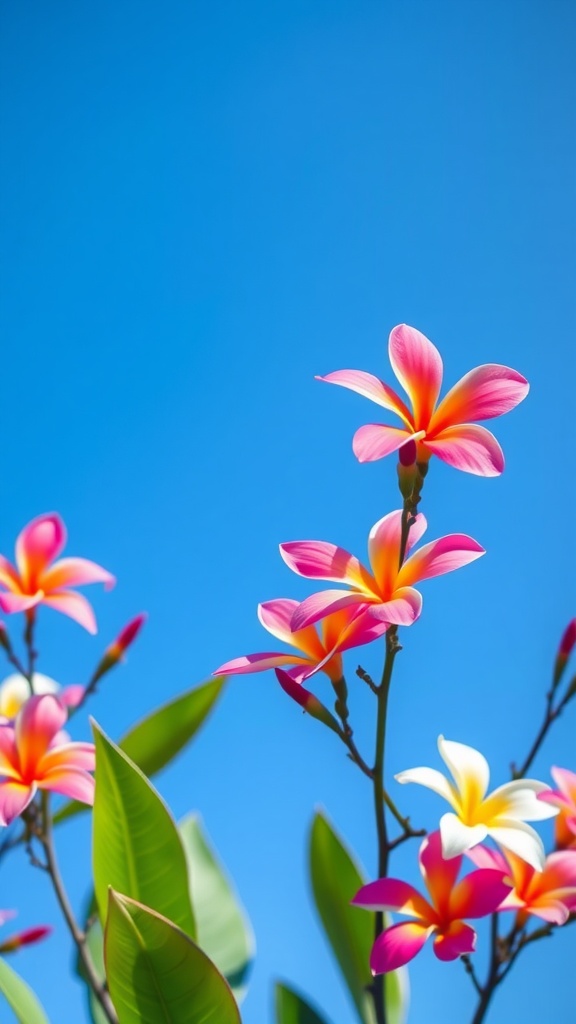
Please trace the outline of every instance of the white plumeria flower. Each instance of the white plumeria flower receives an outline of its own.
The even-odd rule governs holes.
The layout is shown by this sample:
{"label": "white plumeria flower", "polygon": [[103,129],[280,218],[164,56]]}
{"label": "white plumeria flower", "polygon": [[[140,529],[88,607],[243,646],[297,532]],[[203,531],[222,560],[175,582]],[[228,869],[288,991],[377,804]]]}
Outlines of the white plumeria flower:
{"label": "white plumeria flower", "polygon": [[460,855],[490,836],[495,842],[520,857],[538,871],[543,870],[545,859],[544,845],[535,830],[525,822],[542,820],[552,816],[550,807],[537,799],[537,794],[546,790],[546,785],[536,780],[522,778],[502,785],[487,795],[490,773],[487,761],[480,752],[464,744],[446,740],[441,735],[438,740],[438,749],[452,776],[453,782],[436,769],[419,767],[401,772],[394,777],[401,783],[414,782],[433,790],[449,802],[455,811],[443,815],[440,822],[443,858],[449,859]]}
{"label": "white plumeria flower", "polygon": [[[31,695],[30,687],[27,679],[19,673],[14,673],[5,678],[0,684],[0,716],[11,720],[15,718],[21,707]],[[62,703],[69,707],[73,707],[78,704],[84,691],[83,687],[76,685],[62,688],[58,682],[48,676],[38,673],[33,673],[33,689],[35,695],[53,694],[58,696]]]}

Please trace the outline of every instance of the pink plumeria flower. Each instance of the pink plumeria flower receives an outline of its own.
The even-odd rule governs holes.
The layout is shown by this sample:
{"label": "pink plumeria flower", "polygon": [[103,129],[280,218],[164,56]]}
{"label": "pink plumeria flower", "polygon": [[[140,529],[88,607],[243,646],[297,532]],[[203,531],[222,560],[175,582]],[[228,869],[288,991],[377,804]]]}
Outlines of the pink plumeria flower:
{"label": "pink plumeria flower", "polygon": [[293,666],[288,674],[299,682],[320,670],[324,671],[333,682],[338,682],[343,676],[341,652],[354,647],[363,645],[383,635],[387,628],[387,622],[367,622],[362,612],[362,606],[343,609],[325,617],[322,621],[320,635],[312,625],[293,632],[291,622],[299,605],[297,601],[289,599],[277,599],[258,605],[258,616],[261,623],[272,635],[297,649],[299,653],[287,652],[267,652],[249,655],[231,660],[216,670],[215,675],[230,675],[250,673],[285,666]]}
{"label": "pink plumeria flower", "polygon": [[[327,615],[346,608],[368,605],[365,619],[409,626],[421,614],[422,596],[412,585],[416,582],[452,571],[473,561],[485,553],[483,548],[468,535],[452,534],[424,545],[399,566],[402,512],[396,510],[386,515],[373,526],[369,534],[368,547],[371,572],[362,565],[358,559],[345,550],[333,544],[321,541],[288,542],[280,545],[281,556],[291,569],[306,578],[332,581],[347,584],[350,590],[330,590],[317,593],[304,600],[294,612],[291,624],[292,631],[301,630]],[[427,525],[424,515],[419,512],[409,533],[407,552],[422,537]]]}
{"label": "pink plumeria flower", "polygon": [[26,809],[39,789],[52,791],[92,805],[94,793],[94,778],[88,773],[94,770],[95,760],[93,743],[71,742],[62,728],[67,718],[67,710],[56,696],[48,694],[30,697],[18,713],[14,723],[0,723],[0,825],[8,825]]}
{"label": "pink plumeria flower", "polygon": [[558,789],[547,789],[539,795],[539,799],[560,809],[555,821],[555,839],[557,848],[561,849],[568,848],[576,848],[576,774],[566,769],[555,767],[551,767],[551,773]]}
{"label": "pink plumeria flower", "polygon": [[98,631],[92,608],[84,596],[68,588],[102,581],[108,590],[114,585],[115,579],[110,573],[95,563],[83,558],[65,558],[54,561],[64,548],[66,541],[66,530],[63,522],[57,514],[53,513],[40,516],[30,522],[19,535],[16,542],[16,567],[0,554],[0,585],[7,589],[0,593],[0,608],[8,614],[31,610],[41,603],[69,616],[93,634]]}
{"label": "pink plumeria flower", "polygon": [[513,888],[506,896],[498,910],[517,910],[517,926],[523,928],[529,914],[545,921],[559,926],[564,924],[572,911],[576,910],[576,851],[561,851],[550,854],[546,859],[542,871],[535,871],[533,867],[509,851],[492,850],[480,845],[469,851],[467,855],[478,868],[493,868],[505,871],[513,884]]}
{"label": "pink plumeria flower", "polygon": [[495,912],[511,889],[502,869],[484,868],[472,872],[460,881],[456,881],[463,858],[457,857],[447,860],[443,858],[439,832],[434,832],[424,839],[419,852],[420,869],[430,898],[426,899],[411,885],[398,879],[384,878],[368,884],[361,888],[352,901],[353,905],[376,911],[393,911],[410,916],[412,920],[390,926],[378,937],[371,951],[370,966],[373,974],[383,974],[401,967],[415,957],[429,937],[434,934],[434,953],[440,960],[447,961],[475,951],[476,931],[463,920],[480,918]]}
{"label": "pink plumeria flower", "polygon": [[354,435],[353,450],[360,462],[377,460],[397,450],[412,439],[417,443],[418,461],[426,463],[432,454],[458,469],[482,476],[498,476],[504,468],[504,455],[494,436],[483,427],[467,422],[489,419],[510,411],[524,399],[529,389],[529,384],[523,376],[511,368],[497,364],[486,364],[471,370],[448,393],[438,405],[444,366],[438,350],[426,337],[414,328],[401,324],[392,330],[389,340],[389,357],[395,375],[407,394],[411,405],[411,410],[394,390],[371,374],[356,370],[341,370],[316,378],[353,390],[399,416],[403,427],[370,424],[362,427]]}
{"label": "pink plumeria flower", "polygon": [[[31,696],[30,686],[27,679],[19,673],[14,673],[5,678],[0,685],[0,716],[9,719],[14,719],[22,706]],[[84,687],[75,683],[63,689],[54,679],[39,673],[34,673],[32,678],[33,682],[33,691],[35,695],[52,694],[57,695],[60,701],[68,708],[75,708],[80,702],[84,693]]]}
{"label": "pink plumeria flower", "polygon": [[[52,928],[48,926],[35,926],[13,934],[0,942],[0,954],[4,954],[12,952],[20,948],[25,945],[30,945],[45,938],[52,932]],[[5,911],[0,910],[0,926],[10,919],[16,916],[16,912],[11,910]]]}
{"label": "pink plumeria flower", "polygon": [[490,775],[488,763],[481,753],[475,749],[460,743],[446,740],[441,735],[438,740],[438,749],[452,776],[452,781],[434,768],[419,767],[401,772],[394,777],[401,783],[416,783],[431,789],[450,803],[454,810],[443,815],[440,821],[440,830],[444,858],[452,858],[460,855],[490,836],[499,844],[529,863],[537,872],[543,869],[545,858],[544,847],[538,834],[526,822],[546,819],[556,814],[558,810],[542,803],[536,796],[547,788],[544,783],[530,779],[518,779],[500,786],[487,795]]}

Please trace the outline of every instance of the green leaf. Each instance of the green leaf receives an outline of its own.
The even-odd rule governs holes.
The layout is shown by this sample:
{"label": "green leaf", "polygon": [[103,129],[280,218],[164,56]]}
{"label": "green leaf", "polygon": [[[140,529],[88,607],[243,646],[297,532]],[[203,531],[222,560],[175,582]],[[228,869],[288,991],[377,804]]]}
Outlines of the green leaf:
{"label": "green leaf", "polygon": [[[375,1024],[373,1001],[367,990],[372,983],[369,958],[374,939],[374,914],[349,905],[352,898],[366,881],[350,853],[325,817],[317,812],[313,822],[310,839],[310,872],[314,900],[326,934],[350,992],[362,1024]],[[385,976],[387,1024],[402,1024],[406,1015],[408,999],[407,969],[403,968]]]}
{"label": "green leaf", "polygon": [[326,1019],[322,1017],[299,995],[291,988],[284,984],[278,982],[275,986],[275,1000],[276,1024],[327,1024]]}
{"label": "green leaf", "polygon": [[[225,677],[220,676],[183,694],[152,712],[128,731],[118,744],[148,777],[153,776],[169,763],[196,734],[212,709],[224,686]],[[53,820],[56,824],[88,809],[87,805],[74,800],[68,802],[55,813]]]}
{"label": "green leaf", "polygon": [[110,994],[121,1024],[233,1024],[241,1024],[239,1012],[230,988],[210,960],[187,935],[166,918],[143,905],[111,890],[105,936],[105,956]]}
{"label": "green leaf", "polygon": [[4,959],[0,957],[0,992],[5,998],[13,1012],[19,1024],[49,1024],[48,1019],[41,1005],[33,991],[21,977],[8,965]]}
{"label": "green leaf", "polygon": [[93,863],[95,892],[101,920],[104,924],[110,886],[138,900],[167,917],[191,936],[195,936],[195,923],[190,900],[186,859],[176,825],[165,803],[138,767],[93,723],[96,752],[96,785],[93,820]]}
{"label": "green leaf", "polygon": [[[95,970],[101,983],[105,980],[105,974],[103,950],[103,931],[99,920],[93,920],[86,932],[86,947],[89,953]],[[93,1024],[108,1024],[107,1018],[91,987],[87,982],[81,959],[77,955],[76,962],[76,972],[86,983],[86,989],[90,1018]]]}
{"label": "green leaf", "polygon": [[196,942],[213,961],[229,983],[238,1001],[244,997],[246,978],[254,956],[254,939],[249,923],[228,879],[217,859],[202,826],[201,819],[195,815],[189,815],[178,825],[188,864],[192,902],[197,928]]}

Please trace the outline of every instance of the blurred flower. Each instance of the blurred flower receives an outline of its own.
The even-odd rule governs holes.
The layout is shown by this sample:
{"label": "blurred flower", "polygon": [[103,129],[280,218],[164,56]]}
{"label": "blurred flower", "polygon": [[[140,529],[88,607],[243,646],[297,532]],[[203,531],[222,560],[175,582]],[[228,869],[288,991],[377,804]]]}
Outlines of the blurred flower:
{"label": "blurred flower", "polygon": [[559,849],[570,848],[576,848],[576,774],[566,769],[555,767],[551,767],[551,774],[558,788],[555,790],[547,789],[539,794],[539,799],[560,809],[555,821],[555,835],[556,845]]}
{"label": "blurred flower", "polygon": [[68,735],[61,731],[67,717],[66,709],[56,696],[48,694],[30,697],[18,713],[14,723],[0,723],[0,824],[7,825],[24,811],[34,797],[38,789],[51,790],[88,804],[93,804],[94,778],[88,773],[94,769],[94,745],[90,743],[70,742]]}
{"label": "blurred flower", "polygon": [[136,638],[147,619],[147,613],[140,613],[135,617],[122,629],[113,643],[107,647],[100,661],[95,670],[91,680],[91,687],[107,672],[123,659],[123,655]]}
{"label": "blurred flower", "polygon": [[102,581],[108,589],[114,585],[115,579],[111,574],[95,563],[82,558],[64,558],[54,562],[66,544],[66,532],[64,524],[60,517],[54,513],[40,516],[30,522],[19,535],[16,542],[16,568],[4,556],[0,556],[0,585],[7,589],[0,593],[0,608],[7,613],[26,612],[40,604],[49,606],[69,616],[94,634],[97,630],[94,612],[84,596],[66,588]]}
{"label": "blurred flower", "polygon": [[258,605],[258,616],[261,623],[272,635],[296,648],[301,653],[283,652],[268,652],[249,655],[229,661],[215,671],[214,675],[230,675],[250,673],[283,666],[295,666],[288,674],[299,682],[320,670],[324,671],[333,682],[338,682],[343,676],[341,652],[368,643],[384,634],[387,628],[386,622],[367,623],[361,606],[346,608],[327,616],[322,620],[320,635],[312,625],[293,632],[290,623],[299,605],[297,601],[289,599],[277,599]]}
{"label": "blurred flower", "polygon": [[561,639],[556,658],[553,673],[553,686],[556,687],[560,681],[569,658],[576,643],[576,618],[573,618],[566,628]]}
{"label": "blurred flower", "polygon": [[486,364],[472,370],[459,381],[437,406],[443,375],[443,364],[438,350],[422,333],[402,323],[392,330],[389,340],[389,358],[395,375],[407,394],[412,407],[411,411],[395,391],[371,374],[356,370],[337,371],[317,378],[353,390],[400,417],[403,423],[402,428],[369,423],[356,432],[353,442],[354,453],[361,462],[377,460],[397,450],[411,440],[417,442],[418,462],[426,463],[433,454],[456,468],[482,476],[500,475],[504,467],[503,453],[494,436],[484,428],[468,422],[492,418],[512,410],[528,393],[529,385],[525,378],[513,369],[497,364]]}
{"label": "blurred flower", "polygon": [[[27,679],[19,673],[14,673],[5,678],[0,685],[0,715],[13,720],[22,706],[31,695],[30,687]],[[63,688],[54,680],[49,677],[39,673],[33,673],[33,691],[35,695],[53,694],[58,696],[59,700],[68,708],[76,706],[81,701],[84,691],[84,687],[80,685],[73,685]]]}
{"label": "blurred flower", "polygon": [[429,936],[435,934],[434,953],[441,960],[447,961],[475,951],[476,934],[473,928],[463,922],[465,918],[478,918],[494,913],[510,890],[502,869],[480,869],[469,874],[460,881],[456,881],[462,861],[460,856],[448,860],[443,859],[439,832],[434,832],[424,839],[419,852],[420,869],[430,897],[430,902],[411,885],[398,879],[384,878],[368,884],[361,888],[352,901],[353,905],[376,911],[393,911],[411,916],[414,920],[391,925],[376,939],[370,957],[370,966],[373,974],[387,973],[409,962],[420,950]]}
{"label": "blurred flower", "polygon": [[[4,954],[15,951],[25,945],[29,945],[41,940],[51,934],[52,928],[47,926],[36,926],[21,931],[10,936],[6,939],[0,942],[0,954]],[[10,919],[16,916],[14,911],[4,911],[0,910],[0,926]]]}
{"label": "blurred flower", "polygon": [[[280,545],[281,556],[291,569],[306,578],[333,581],[348,584],[350,591],[330,590],[317,593],[307,598],[295,609],[291,623],[292,630],[296,632],[330,614],[345,608],[367,604],[365,621],[410,625],[421,614],[422,596],[411,584],[419,581],[449,572],[467,564],[484,554],[484,550],[476,541],[464,534],[449,535],[423,546],[399,567],[401,540],[402,511],[394,511],[383,517],[371,528],[368,545],[371,574],[355,557],[336,545],[321,541],[288,542]],[[409,533],[407,551],[422,537],[427,525],[425,517],[420,513],[415,518]]]}
{"label": "blurred flower", "polygon": [[433,790],[449,802],[456,813],[445,813],[440,820],[443,854],[447,858],[458,856],[490,836],[499,844],[529,863],[538,871],[542,870],[545,858],[544,848],[540,837],[525,821],[546,819],[557,813],[557,809],[544,805],[536,796],[547,788],[544,783],[529,779],[520,779],[504,784],[486,796],[490,776],[488,763],[480,752],[463,744],[446,740],[441,735],[438,740],[438,749],[453,778],[453,782],[435,769],[420,767],[401,772],[394,777],[401,783],[414,782]]}
{"label": "blurred flower", "polygon": [[546,859],[542,871],[535,871],[533,867],[509,851],[504,853],[481,846],[477,846],[466,854],[478,868],[494,868],[506,872],[514,887],[506,896],[498,910],[518,910],[517,924],[521,928],[526,922],[526,915],[532,915],[552,924],[561,925],[565,923],[571,911],[576,910],[576,851],[563,851],[550,854]]}

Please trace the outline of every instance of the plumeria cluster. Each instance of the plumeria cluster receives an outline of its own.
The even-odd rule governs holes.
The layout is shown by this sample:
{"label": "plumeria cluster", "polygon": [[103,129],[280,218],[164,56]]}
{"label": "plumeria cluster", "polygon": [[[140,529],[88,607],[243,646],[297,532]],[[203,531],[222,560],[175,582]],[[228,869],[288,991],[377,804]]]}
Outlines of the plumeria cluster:
{"label": "plumeria cluster", "polygon": [[[280,544],[280,556],[292,571],[309,580],[339,585],[313,593],[300,602],[284,597],[259,604],[258,616],[266,631],[292,649],[248,654],[224,663],[216,672],[232,676],[274,668],[284,691],[343,739],[353,760],[374,783],[381,878],[364,886],[352,900],[355,906],[376,911],[376,938],[369,965],[376,976],[396,969],[413,958],[431,934],[438,959],[468,958],[475,948],[477,932],[466,922],[489,915],[515,914],[503,959],[512,960],[527,940],[526,925],[535,916],[552,926],[564,925],[576,907],[576,775],[566,769],[551,769],[556,788],[525,776],[547,730],[573,694],[573,682],[560,702],[555,704],[559,683],[576,639],[576,620],[567,628],[557,656],[544,726],[523,768],[509,781],[489,791],[489,766],[480,752],[464,744],[439,738],[438,747],[450,776],[432,768],[418,767],[397,773],[396,782],[421,784],[441,796],[451,807],[430,834],[413,830],[384,788],[382,755],[387,699],[399,628],[412,625],[422,613],[422,596],[416,584],[470,564],[486,552],[476,540],[460,532],[420,545],[428,523],[418,507],[432,455],[459,470],[490,478],[503,472],[504,456],[496,438],[478,422],[511,411],[528,394],[529,384],[519,372],[495,363],[471,369],[440,401],[443,367],[439,352],[423,333],[401,324],[389,336],[389,355],[393,372],[408,397],[403,398],[379,378],[360,370],[341,370],[317,378],[352,390],[398,416],[402,425],[367,424],[354,435],[353,450],[360,462],[373,461],[398,451],[398,480],[404,506],[381,517],[369,531],[367,563],[338,545],[320,540],[293,541]],[[373,767],[363,759],[352,740],[342,654],[383,637],[386,642],[386,661],[380,687],[358,669],[378,698],[377,756]],[[399,842],[416,835],[424,835],[418,859],[427,893],[426,897],[407,882],[387,876],[388,856]],[[336,691],[335,716],[302,684],[320,670],[327,675]],[[546,856],[543,841],[530,823],[556,817],[556,850]],[[497,961],[490,980],[483,988],[475,978],[484,1011],[497,981],[501,980]],[[402,827],[402,835],[392,842],[387,836],[384,803]],[[383,928],[384,910],[407,915],[411,920]],[[373,990],[377,1021],[384,1021],[382,988]],[[459,879],[466,857],[476,866]]]}

